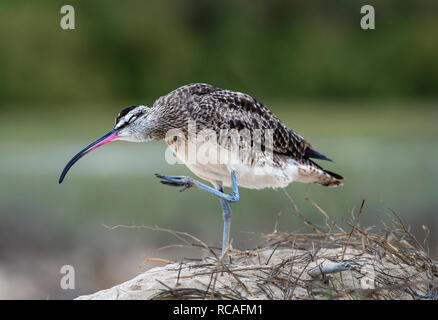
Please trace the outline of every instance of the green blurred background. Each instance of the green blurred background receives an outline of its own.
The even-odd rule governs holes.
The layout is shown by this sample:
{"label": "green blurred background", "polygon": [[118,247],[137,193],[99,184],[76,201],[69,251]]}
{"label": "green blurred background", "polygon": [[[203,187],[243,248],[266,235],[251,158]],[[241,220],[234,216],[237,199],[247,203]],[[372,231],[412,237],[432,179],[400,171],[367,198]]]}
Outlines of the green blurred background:
{"label": "green blurred background", "polygon": [[[220,246],[222,223],[219,201],[195,189],[182,193],[158,183],[152,173],[191,174],[185,167],[168,165],[164,160],[165,143],[133,144],[116,142],[90,154],[76,165],[62,185],[56,182],[64,165],[81,148],[111,129],[116,114],[122,107],[134,104],[152,105],[155,99],[184,84],[202,82],[250,94],[265,104],[291,128],[297,131],[336,162],[323,165],[347,178],[343,188],[329,189],[314,185],[293,184],[286,189],[306,218],[316,224],[324,225],[324,218],[305,200],[306,194],[338,221],[348,221],[365,198],[366,204],[361,220],[362,225],[381,227],[381,221],[388,221],[389,208],[397,212],[420,240],[425,238],[424,224],[430,229],[430,254],[438,257],[438,198],[435,184],[438,177],[438,37],[438,2],[430,0],[404,1],[282,1],[236,0],[232,1],[170,0],[138,1],[22,1],[2,0],[0,7],[0,298],[71,298],[115,285],[154,265],[141,263],[145,257],[158,257],[178,261],[183,257],[197,257],[200,253],[181,249],[153,252],[158,248],[180,242],[168,234],[144,229],[108,229],[101,225],[156,225],[192,233],[212,246]],[[241,201],[233,206],[232,238],[234,247],[244,249],[261,244],[258,233],[272,231],[278,214],[280,231],[307,231],[293,213],[292,204],[283,190],[241,190]],[[360,28],[360,7],[365,4],[375,5],[377,29],[365,31]],[[62,290],[59,285],[61,265],[72,264],[76,271],[76,290]],[[76,16],[76,30],[60,29],[60,7],[66,4],[74,5]]]}

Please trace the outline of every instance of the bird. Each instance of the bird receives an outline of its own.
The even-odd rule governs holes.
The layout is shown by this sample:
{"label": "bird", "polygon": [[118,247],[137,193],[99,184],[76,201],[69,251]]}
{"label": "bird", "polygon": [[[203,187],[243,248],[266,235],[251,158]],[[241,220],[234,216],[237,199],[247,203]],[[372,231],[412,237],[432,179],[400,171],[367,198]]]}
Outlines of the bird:
{"label": "bird", "polygon": [[[156,140],[164,140],[176,158],[198,177],[211,183],[212,187],[189,176],[179,176],[155,174],[164,185],[181,187],[180,192],[191,188],[200,189],[218,198],[222,207],[223,226],[222,241],[222,254],[226,253],[230,246],[231,209],[230,204],[240,201],[239,187],[252,189],[275,188],[284,188],[293,182],[314,183],[328,187],[341,186],[343,177],[320,166],[315,160],[333,161],[315,149],[309,142],[296,132],[289,128],[263,104],[248,94],[224,89],[203,82],[184,85],[157,99],[151,107],[143,105],[134,105],[123,108],[116,117],[113,129],[84,148],[69,161],[60,175],[59,183],[62,183],[68,171],[78,160],[91,151],[112,141],[119,140],[134,142],[146,142]],[[231,187],[231,193],[225,193],[224,187]]]}

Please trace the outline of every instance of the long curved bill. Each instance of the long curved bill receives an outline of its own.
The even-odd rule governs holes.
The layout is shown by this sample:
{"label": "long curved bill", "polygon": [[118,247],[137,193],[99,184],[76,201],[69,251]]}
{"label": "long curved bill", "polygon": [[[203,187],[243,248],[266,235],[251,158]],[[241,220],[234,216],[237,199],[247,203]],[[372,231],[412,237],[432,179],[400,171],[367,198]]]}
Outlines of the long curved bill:
{"label": "long curved bill", "polygon": [[95,149],[105,144],[118,138],[117,132],[118,131],[114,129],[109,132],[86,147],[74,156],[67,164],[62,172],[60,177],[59,179],[59,183],[62,183],[67,173],[72,166],[81,158],[86,154]]}

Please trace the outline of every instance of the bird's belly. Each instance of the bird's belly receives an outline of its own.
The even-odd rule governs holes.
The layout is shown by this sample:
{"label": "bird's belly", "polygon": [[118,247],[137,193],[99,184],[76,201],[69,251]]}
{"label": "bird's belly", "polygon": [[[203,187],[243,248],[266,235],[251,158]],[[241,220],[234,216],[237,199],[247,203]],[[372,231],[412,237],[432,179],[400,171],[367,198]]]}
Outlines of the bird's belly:
{"label": "bird's belly", "polygon": [[[245,161],[241,160],[227,150],[217,150],[218,146],[203,145],[202,151],[190,156],[186,148],[182,148],[174,143],[168,145],[176,155],[194,174],[203,179],[213,182],[220,181],[224,186],[231,187],[231,181],[230,171],[233,170],[236,175],[237,182],[239,186],[251,189],[274,188],[281,188],[285,187],[293,181],[297,173],[297,168],[290,162],[281,167],[277,165],[252,165]],[[198,151],[201,150],[198,145]]]}
{"label": "bird's belly", "polygon": [[225,165],[211,164],[203,165],[191,163],[186,165],[194,174],[201,178],[212,182],[219,181],[225,186],[230,187],[231,183],[230,170],[234,171],[236,175],[236,179],[239,186],[251,189],[276,188],[284,188],[294,180],[293,175],[289,174],[291,170],[267,166],[251,166],[244,164],[237,164]]}

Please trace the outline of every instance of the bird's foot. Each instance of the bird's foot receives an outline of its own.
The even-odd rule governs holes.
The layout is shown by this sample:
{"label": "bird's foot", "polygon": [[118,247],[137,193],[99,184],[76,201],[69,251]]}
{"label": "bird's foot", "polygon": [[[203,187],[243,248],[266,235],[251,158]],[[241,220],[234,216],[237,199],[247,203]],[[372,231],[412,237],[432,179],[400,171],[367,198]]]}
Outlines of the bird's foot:
{"label": "bird's foot", "polygon": [[161,183],[166,185],[178,187],[182,187],[180,190],[180,192],[187,190],[187,189],[195,186],[195,181],[193,178],[185,176],[171,176],[159,174],[155,174],[156,177],[163,180],[160,181]]}

